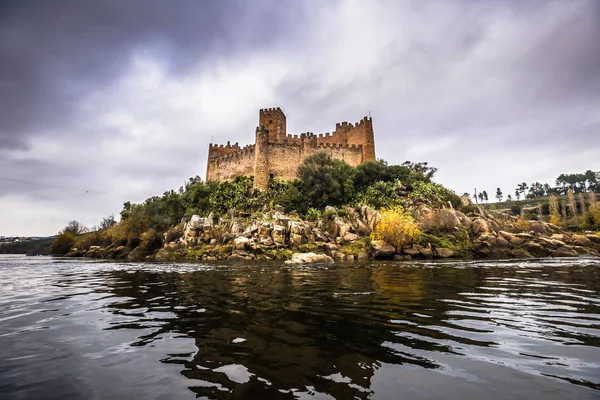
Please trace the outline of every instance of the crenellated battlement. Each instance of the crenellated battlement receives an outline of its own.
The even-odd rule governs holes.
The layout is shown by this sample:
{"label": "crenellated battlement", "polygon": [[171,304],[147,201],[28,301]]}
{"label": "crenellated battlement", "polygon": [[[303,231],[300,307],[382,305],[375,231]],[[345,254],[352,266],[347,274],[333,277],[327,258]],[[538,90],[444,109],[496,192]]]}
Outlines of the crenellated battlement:
{"label": "crenellated battlement", "polygon": [[273,107],[275,108],[270,108],[260,109],[259,111],[260,113],[273,112],[282,112],[281,108],[279,107]]}
{"label": "crenellated battlement", "polygon": [[[250,144],[240,148],[237,142],[235,145],[211,145],[209,152],[209,159],[219,163],[226,161],[234,160],[234,159],[248,155],[254,152],[255,146],[254,144]],[[234,149],[235,151],[219,154],[218,151],[223,149]],[[211,150],[213,150],[213,154],[210,154]],[[217,150],[217,153],[214,153],[214,150]]]}
{"label": "crenellated battlement", "polygon": [[356,123],[342,122],[336,124],[333,132],[319,133],[307,132],[296,134],[286,134],[286,117],[280,107],[259,109],[259,124],[256,130],[255,143],[240,148],[239,143],[222,145],[210,144],[206,179],[219,181],[241,175],[254,176],[254,186],[265,189],[269,179],[296,179],[298,166],[305,158],[314,153],[324,151],[332,157],[344,160],[354,166],[366,161],[375,160],[374,136],[371,118],[365,117]]}
{"label": "crenellated battlement", "polygon": [[318,149],[343,149],[361,151],[363,147],[362,144],[344,144],[330,143],[326,143],[324,144],[320,144],[315,147]]}

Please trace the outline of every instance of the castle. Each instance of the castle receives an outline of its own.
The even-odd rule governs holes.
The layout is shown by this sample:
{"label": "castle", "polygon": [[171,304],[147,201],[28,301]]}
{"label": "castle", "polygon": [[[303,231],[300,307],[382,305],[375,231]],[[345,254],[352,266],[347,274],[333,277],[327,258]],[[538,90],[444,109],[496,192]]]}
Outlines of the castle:
{"label": "castle", "polygon": [[374,132],[371,118],[366,117],[354,124],[346,122],[337,123],[335,132],[316,135],[310,132],[297,135],[288,135],[286,131],[286,116],[279,107],[259,110],[259,125],[256,129],[255,144],[241,147],[237,143],[224,145],[209,144],[206,179],[217,181],[242,176],[253,177],[254,188],[266,189],[270,179],[281,179],[290,180],[298,178],[297,173],[298,167],[307,156],[319,152],[326,152],[334,158],[343,160],[354,166],[366,161],[375,160]]}

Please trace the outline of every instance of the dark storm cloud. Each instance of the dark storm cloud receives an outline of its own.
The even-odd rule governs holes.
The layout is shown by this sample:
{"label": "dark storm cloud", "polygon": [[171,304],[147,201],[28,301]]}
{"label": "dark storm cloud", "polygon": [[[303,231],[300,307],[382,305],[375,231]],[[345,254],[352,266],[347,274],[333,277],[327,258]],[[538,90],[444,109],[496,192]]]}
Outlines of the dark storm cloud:
{"label": "dark storm cloud", "polygon": [[[286,2],[276,0],[80,1],[0,1],[0,176],[69,188],[64,190],[15,182],[0,182],[0,233],[53,233],[74,217],[92,225],[109,212],[117,212],[125,200],[137,202],[181,185],[188,176],[203,175],[209,141],[252,143],[258,108],[281,106],[286,111],[289,133],[332,131],[338,121],[354,122],[371,112],[375,125],[377,156],[394,163],[425,160],[439,168],[439,182],[460,192],[493,183],[509,193],[510,186],[525,179],[551,182],[559,173],[598,168],[600,115],[600,0],[397,1],[317,0]],[[102,197],[68,189],[84,189],[111,194]]]}
{"label": "dark storm cloud", "polygon": [[289,20],[302,18],[294,8],[275,1],[250,2],[229,0],[209,1],[181,0],[176,2],[135,0],[121,1],[82,1],[78,0],[32,1],[9,1],[0,2],[0,150],[26,146],[28,137],[42,131],[57,129],[69,121],[78,102],[88,91],[107,85],[127,70],[127,66],[135,52],[145,52],[160,60],[170,74],[183,74],[191,67],[210,62],[235,52],[237,56],[258,47],[275,44]]}

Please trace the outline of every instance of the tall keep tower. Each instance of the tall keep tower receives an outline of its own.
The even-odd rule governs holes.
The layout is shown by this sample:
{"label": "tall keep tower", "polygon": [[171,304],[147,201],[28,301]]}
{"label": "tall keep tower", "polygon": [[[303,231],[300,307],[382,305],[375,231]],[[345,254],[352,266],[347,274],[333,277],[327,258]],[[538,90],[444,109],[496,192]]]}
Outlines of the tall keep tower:
{"label": "tall keep tower", "polygon": [[283,142],[286,137],[286,117],[281,108],[277,107],[277,108],[260,109],[259,114],[259,127],[266,129],[269,133],[269,140],[277,142]]}

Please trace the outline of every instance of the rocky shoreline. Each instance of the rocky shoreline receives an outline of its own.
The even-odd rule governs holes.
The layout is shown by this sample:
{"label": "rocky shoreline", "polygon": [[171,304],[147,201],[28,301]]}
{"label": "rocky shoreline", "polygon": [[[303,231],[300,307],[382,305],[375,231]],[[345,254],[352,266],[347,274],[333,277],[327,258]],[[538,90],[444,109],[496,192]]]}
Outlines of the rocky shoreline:
{"label": "rocky shoreline", "polygon": [[[433,210],[423,207],[418,210],[418,221],[425,233],[419,243],[413,243],[410,247],[398,249],[380,240],[371,240],[370,235],[382,215],[366,206],[347,207],[342,210],[327,208],[320,219],[313,221],[303,221],[295,214],[284,214],[281,210],[265,213],[258,218],[242,214],[233,214],[222,218],[212,213],[206,219],[196,215],[164,234],[161,248],[153,249],[141,244],[135,247],[121,246],[92,246],[88,249],[73,249],[65,256],[113,259],[160,261],[193,260],[300,260],[302,264],[312,259],[323,262],[381,259],[404,261],[415,259],[480,258],[500,259],[511,258],[600,256],[600,236],[589,233],[583,234],[565,232],[557,226],[541,221],[519,221],[517,217],[496,211],[485,211],[478,206],[469,216],[452,208]],[[312,252],[312,256],[292,256]],[[444,221],[437,227],[432,221]]]}

